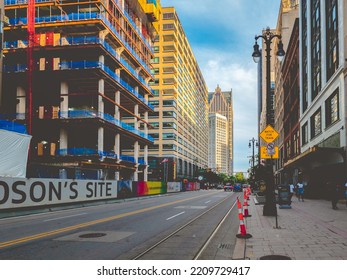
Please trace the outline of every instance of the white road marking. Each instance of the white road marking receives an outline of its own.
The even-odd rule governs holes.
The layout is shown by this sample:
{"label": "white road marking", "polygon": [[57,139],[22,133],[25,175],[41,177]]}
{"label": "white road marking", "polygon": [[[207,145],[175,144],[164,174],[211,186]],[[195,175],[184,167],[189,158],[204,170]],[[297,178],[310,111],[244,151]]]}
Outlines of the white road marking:
{"label": "white road marking", "polygon": [[177,214],[173,216],[166,219],[167,220],[173,219],[174,218],[185,213],[184,211],[182,212]]}
{"label": "white road marking", "polygon": [[198,209],[204,209],[208,207],[206,206],[178,206],[173,208],[180,209],[196,209],[200,210]]}
{"label": "white road marking", "polygon": [[78,214],[66,216],[55,218],[53,218],[45,220],[43,221],[46,222],[56,220],[68,218],[73,217],[84,215],[88,214],[86,213],[82,213]]}
{"label": "white road marking", "polygon": [[205,204],[207,204],[212,201],[210,200],[208,201],[206,201]]}

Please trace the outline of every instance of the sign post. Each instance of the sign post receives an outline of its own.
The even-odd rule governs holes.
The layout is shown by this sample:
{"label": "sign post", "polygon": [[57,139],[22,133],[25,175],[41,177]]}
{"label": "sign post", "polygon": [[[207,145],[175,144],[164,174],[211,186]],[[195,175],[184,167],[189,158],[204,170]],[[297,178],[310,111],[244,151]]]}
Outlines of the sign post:
{"label": "sign post", "polygon": [[267,143],[266,146],[261,146],[261,158],[270,159],[267,162],[267,170],[265,178],[266,185],[265,198],[265,203],[263,213],[264,216],[276,216],[276,229],[277,227],[277,209],[275,200],[274,187],[275,181],[274,183],[273,164],[273,158],[278,158],[278,147],[275,146],[274,141],[278,138],[279,134],[271,125],[267,125],[265,129],[261,132],[259,136]]}

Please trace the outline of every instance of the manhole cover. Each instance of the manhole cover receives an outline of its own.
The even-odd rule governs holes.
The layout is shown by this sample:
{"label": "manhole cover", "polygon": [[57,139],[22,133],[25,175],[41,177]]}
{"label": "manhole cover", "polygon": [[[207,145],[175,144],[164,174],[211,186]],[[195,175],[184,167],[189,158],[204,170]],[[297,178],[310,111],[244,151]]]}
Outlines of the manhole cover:
{"label": "manhole cover", "polygon": [[267,255],[259,258],[261,259],[259,260],[291,260],[291,258],[287,256],[279,255]]}
{"label": "manhole cover", "polygon": [[104,233],[90,233],[86,234],[83,234],[78,237],[82,238],[96,238],[106,236],[106,234]]}

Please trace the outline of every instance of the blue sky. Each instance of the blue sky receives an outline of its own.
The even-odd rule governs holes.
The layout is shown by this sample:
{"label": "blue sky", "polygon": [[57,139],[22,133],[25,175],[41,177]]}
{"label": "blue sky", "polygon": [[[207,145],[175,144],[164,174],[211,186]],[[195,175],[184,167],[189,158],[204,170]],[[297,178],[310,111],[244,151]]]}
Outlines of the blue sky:
{"label": "blue sky", "polygon": [[257,99],[256,95],[257,87],[256,65],[253,61],[251,56],[253,49],[255,35],[259,35],[263,29],[268,26],[273,29],[276,25],[281,1],[275,0],[161,0],[161,5],[165,7],[175,7],[184,30],[192,48],[210,92],[214,91],[218,83],[223,91],[233,90],[234,112],[234,171],[246,171],[249,167],[249,156],[251,156],[251,150],[248,146],[249,141],[252,137],[257,138],[258,131],[257,126]]}

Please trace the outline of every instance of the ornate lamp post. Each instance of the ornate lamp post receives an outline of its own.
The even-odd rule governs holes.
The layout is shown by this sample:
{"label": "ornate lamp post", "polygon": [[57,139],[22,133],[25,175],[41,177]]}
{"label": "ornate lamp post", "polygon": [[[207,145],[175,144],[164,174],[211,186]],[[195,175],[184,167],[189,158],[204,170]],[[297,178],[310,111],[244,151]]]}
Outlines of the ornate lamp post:
{"label": "ornate lamp post", "polygon": [[251,140],[249,140],[249,148],[253,147],[252,148],[252,169],[254,169],[255,163],[254,148],[255,146],[258,147],[258,142],[253,136]]}
{"label": "ornate lamp post", "polygon": [[[260,38],[262,38],[266,47],[265,52],[266,50],[266,125],[273,125],[273,105],[271,101],[271,80],[270,70],[271,48],[272,41],[275,37],[279,39],[278,46],[278,50],[276,54],[279,59],[282,60],[286,52],[283,49],[283,44],[281,40],[281,35],[278,35],[271,32],[268,26],[262,35],[255,36],[255,45],[253,46],[254,50],[252,56],[254,61],[257,63],[260,61],[261,55],[257,41]],[[274,179],[272,163],[272,159],[267,161],[265,181],[266,185],[266,192],[265,194],[266,200],[263,211],[263,216],[277,216],[277,210],[275,201],[274,188]]]}

